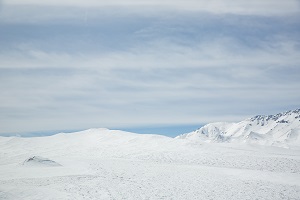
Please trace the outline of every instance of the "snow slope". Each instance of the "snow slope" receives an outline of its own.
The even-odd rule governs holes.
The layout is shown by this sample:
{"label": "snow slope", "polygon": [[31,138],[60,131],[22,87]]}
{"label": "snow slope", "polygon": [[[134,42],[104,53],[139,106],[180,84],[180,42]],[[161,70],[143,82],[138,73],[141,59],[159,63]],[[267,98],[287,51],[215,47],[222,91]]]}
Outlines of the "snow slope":
{"label": "snow slope", "polygon": [[[101,129],[92,129],[84,131],[66,134],[62,133],[46,137],[23,138],[19,137],[0,137],[0,199],[73,199],[171,199],[279,199],[300,199],[300,151],[296,149],[288,149],[275,147],[243,145],[228,143],[203,143],[191,140],[180,140],[163,136],[137,134],[115,130]],[[45,167],[38,164],[27,166],[22,165],[24,160],[37,157],[37,163],[50,159],[62,165],[57,167]]]}
{"label": "snow slope", "polygon": [[199,140],[207,142],[242,142],[266,145],[280,146],[285,147],[289,147],[293,146],[300,147],[300,109],[296,109],[298,110],[294,110],[274,115],[259,115],[242,121],[237,123],[228,123],[224,122],[212,123],[208,124],[201,128],[193,132],[184,134],[177,137],[178,139]]}

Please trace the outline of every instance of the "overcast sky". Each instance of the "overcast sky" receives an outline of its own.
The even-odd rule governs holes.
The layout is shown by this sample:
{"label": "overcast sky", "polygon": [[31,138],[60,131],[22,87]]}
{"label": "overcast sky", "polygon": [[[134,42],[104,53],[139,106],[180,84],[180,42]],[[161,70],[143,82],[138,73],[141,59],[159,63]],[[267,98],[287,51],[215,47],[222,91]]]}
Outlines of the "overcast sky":
{"label": "overcast sky", "polygon": [[98,127],[137,127],[197,124],[219,121],[239,121],[257,114],[272,114],[300,107],[300,0],[232,0],[228,1],[220,0],[203,1],[199,0],[112,0],[108,1],[96,0],[0,0],[0,133],[19,133],[35,131],[83,129]]}

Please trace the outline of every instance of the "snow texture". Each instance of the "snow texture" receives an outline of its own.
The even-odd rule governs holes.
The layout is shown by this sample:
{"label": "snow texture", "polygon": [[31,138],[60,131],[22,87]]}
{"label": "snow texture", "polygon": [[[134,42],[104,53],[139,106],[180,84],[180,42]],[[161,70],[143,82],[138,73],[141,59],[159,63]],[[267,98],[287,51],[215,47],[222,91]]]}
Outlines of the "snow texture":
{"label": "snow texture", "polygon": [[[181,200],[188,199],[239,199],[243,200],[262,199],[267,200],[300,199],[300,149],[295,145],[288,148],[252,143],[214,142],[210,143],[202,142],[198,137],[218,141],[230,141],[237,137],[266,141],[272,140],[281,142],[285,141],[289,145],[298,140],[298,133],[296,123],[290,120],[296,117],[295,113],[290,112],[280,116],[268,117],[255,117],[237,124],[223,123],[215,123],[201,130],[197,136],[185,135],[187,139],[170,138],[165,136],[146,134],[137,134],[115,130],[101,129],[94,129],[68,134],[62,133],[51,136],[27,138],[15,137],[0,137],[0,199],[10,200],[21,199],[31,200],[42,199],[48,200],[53,199],[60,200],[93,199],[97,200],[134,199],[177,199]],[[245,131],[240,130],[249,123],[255,128]],[[43,167],[53,165],[53,163],[60,163],[60,167]],[[271,127],[277,131],[267,134]],[[288,131],[286,125],[290,125],[293,129]],[[244,132],[248,133],[246,138]]]}

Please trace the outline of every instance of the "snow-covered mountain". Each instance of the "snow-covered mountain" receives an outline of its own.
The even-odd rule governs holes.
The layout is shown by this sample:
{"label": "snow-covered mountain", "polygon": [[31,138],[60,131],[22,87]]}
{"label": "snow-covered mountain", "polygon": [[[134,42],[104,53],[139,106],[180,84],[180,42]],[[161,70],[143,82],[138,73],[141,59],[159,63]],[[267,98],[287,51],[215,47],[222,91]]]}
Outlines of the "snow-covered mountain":
{"label": "snow-covered mountain", "polygon": [[179,139],[198,140],[209,142],[243,142],[261,144],[265,145],[284,146],[300,146],[300,109],[299,109],[289,111],[273,115],[258,115],[254,117],[247,119],[237,123],[228,123],[224,122],[210,123],[193,132],[180,135],[175,138]]}
{"label": "snow-covered mountain", "polygon": [[[270,146],[244,145],[229,143],[203,143],[199,140],[177,139],[164,136],[147,134],[138,134],[116,130],[111,130],[103,129],[93,129],[72,133],[62,133],[50,136],[40,137],[0,137],[0,199],[11,200],[21,199],[32,200],[41,199],[45,200],[86,199],[98,200],[133,199],[214,199],[219,200],[230,199],[264,199],[268,200],[299,199],[300,189],[300,148],[275,148]],[[252,130],[257,132],[263,127],[268,127],[275,123],[277,131],[271,137],[285,140],[279,136],[279,132],[290,130],[285,125],[298,127],[295,120],[292,124],[292,117],[300,118],[292,112],[275,117],[257,117],[250,120]],[[230,130],[236,137],[243,136],[243,126],[248,124],[245,122],[240,124],[216,123],[202,130],[207,132],[208,136],[222,141],[231,138],[224,132]],[[297,130],[293,129],[290,135],[298,136]],[[204,134],[198,134],[202,137],[209,138]],[[187,138],[192,139],[192,134]],[[197,134],[193,134],[197,139]]]}

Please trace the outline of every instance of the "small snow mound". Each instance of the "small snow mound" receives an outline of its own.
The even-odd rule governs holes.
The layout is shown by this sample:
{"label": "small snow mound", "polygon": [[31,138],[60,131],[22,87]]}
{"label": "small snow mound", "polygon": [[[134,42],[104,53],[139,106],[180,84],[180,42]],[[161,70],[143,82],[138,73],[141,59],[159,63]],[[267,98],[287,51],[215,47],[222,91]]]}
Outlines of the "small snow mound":
{"label": "small snow mound", "polygon": [[38,156],[35,156],[31,157],[25,160],[22,165],[29,166],[50,166],[48,167],[57,166],[61,166],[60,164],[54,161],[47,158],[45,158]]}

